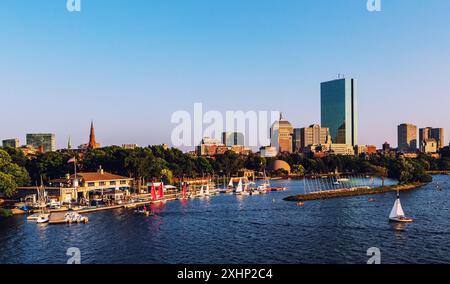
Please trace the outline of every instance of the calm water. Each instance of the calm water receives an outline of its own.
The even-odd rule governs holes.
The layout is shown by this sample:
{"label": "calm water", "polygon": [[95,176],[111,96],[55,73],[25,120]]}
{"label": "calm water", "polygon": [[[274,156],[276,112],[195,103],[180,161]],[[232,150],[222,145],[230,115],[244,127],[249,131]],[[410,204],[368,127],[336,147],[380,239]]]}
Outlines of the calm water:
{"label": "calm water", "polygon": [[[368,202],[368,196],[307,202],[303,208],[281,200],[286,196],[303,192],[303,181],[278,181],[272,183],[289,186],[289,191],[257,196],[241,197],[222,195],[207,200],[173,201],[156,208],[156,217],[144,217],[123,209],[89,214],[90,223],[83,225],[38,225],[28,221],[22,216],[0,220],[0,263],[63,263],[67,262],[66,250],[70,247],[78,247],[81,251],[82,263],[365,263],[367,259],[366,252],[369,247],[377,247],[381,249],[383,263],[450,263],[450,176],[435,176],[433,183],[419,190],[402,193],[402,202],[406,214],[417,219],[414,223],[400,227],[389,224],[387,218],[395,198],[395,193],[375,195],[376,202]],[[436,190],[436,181],[441,185],[442,191]]]}

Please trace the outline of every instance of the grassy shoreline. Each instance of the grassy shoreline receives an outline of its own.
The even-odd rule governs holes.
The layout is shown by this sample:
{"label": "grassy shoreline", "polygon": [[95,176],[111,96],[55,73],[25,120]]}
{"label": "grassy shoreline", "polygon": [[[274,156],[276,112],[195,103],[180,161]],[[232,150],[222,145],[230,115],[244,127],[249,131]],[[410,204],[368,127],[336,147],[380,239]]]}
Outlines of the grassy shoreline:
{"label": "grassy shoreline", "polygon": [[425,185],[427,183],[409,183],[411,184],[406,184],[387,186],[375,188],[368,188],[346,189],[334,190],[318,192],[297,195],[284,198],[285,201],[297,201],[295,202],[304,201],[319,200],[335,198],[348,197],[366,195],[370,195],[397,191],[411,190],[419,188]]}

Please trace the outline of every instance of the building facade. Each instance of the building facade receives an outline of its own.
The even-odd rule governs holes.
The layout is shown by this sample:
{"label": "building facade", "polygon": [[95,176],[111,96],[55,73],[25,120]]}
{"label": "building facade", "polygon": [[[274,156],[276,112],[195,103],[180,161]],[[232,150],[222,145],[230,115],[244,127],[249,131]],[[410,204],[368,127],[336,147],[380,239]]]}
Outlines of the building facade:
{"label": "building facade", "polygon": [[302,151],[301,140],[301,128],[295,128],[293,131],[293,140],[292,138],[293,144],[293,152],[300,152]]}
{"label": "building facade", "polygon": [[55,134],[49,134],[39,133],[37,134],[27,134],[26,137],[26,144],[33,147],[37,149],[42,149],[44,153],[45,152],[52,152],[56,151],[56,141]]}
{"label": "building facade", "polygon": [[398,152],[406,153],[411,152],[416,152],[417,150],[417,127],[416,125],[403,123],[398,126]]}
{"label": "building facade", "polygon": [[315,124],[308,127],[300,129],[300,147],[302,151],[309,146],[314,145],[332,144],[331,143],[331,138],[329,129],[321,127],[320,125]]}
{"label": "building facade", "polygon": [[236,132],[223,132],[222,135],[222,144],[223,144],[229,147],[234,146],[241,146],[245,145],[244,136],[242,133]]}
{"label": "building facade", "polygon": [[358,139],[357,100],[357,87],[356,80],[352,78],[345,78],[321,83],[321,123],[322,127],[328,128],[333,142],[339,144],[346,144],[354,146],[358,144]]}
{"label": "building facade", "polygon": [[17,138],[13,138],[15,139],[7,139],[2,141],[2,145],[3,147],[18,148],[20,147],[19,139]]}
{"label": "building facade", "polygon": [[280,120],[274,122],[271,128],[270,134],[271,142],[271,146],[275,148],[279,153],[285,152],[292,153],[293,151],[293,128],[290,122],[286,120],[280,114]]}
{"label": "building facade", "polygon": [[437,150],[438,150],[442,149],[445,145],[444,134],[444,130],[443,128],[439,128],[425,127],[427,128],[423,128],[419,129],[419,150],[422,152],[426,153],[425,148],[427,141],[427,140],[434,139],[435,141]]}

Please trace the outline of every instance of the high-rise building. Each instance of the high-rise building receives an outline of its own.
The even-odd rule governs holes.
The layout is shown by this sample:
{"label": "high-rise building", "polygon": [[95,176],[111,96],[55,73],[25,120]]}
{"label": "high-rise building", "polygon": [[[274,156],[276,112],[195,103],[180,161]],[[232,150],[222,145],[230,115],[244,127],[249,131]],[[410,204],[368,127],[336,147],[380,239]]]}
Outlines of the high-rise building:
{"label": "high-rise building", "polygon": [[329,129],[332,140],[333,143],[342,144],[346,144],[354,146],[358,144],[357,136],[358,138],[357,101],[357,87],[356,80],[352,78],[345,78],[321,83],[321,126]]}
{"label": "high-rise building", "polygon": [[410,152],[416,152],[417,150],[417,126],[412,124],[408,124],[404,123],[405,124],[400,124],[398,127],[398,151],[401,152],[405,153]]}
{"label": "high-rise building", "polygon": [[41,147],[44,152],[51,152],[56,151],[56,143],[55,134],[45,133],[40,133],[36,134],[27,134],[26,137],[26,144],[33,147],[37,149],[41,149]]}
{"label": "high-rise building", "polygon": [[301,152],[302,147],[301,144],[301,129],[299,128],[295,128],[293,131],[293,152]]}
{"label": "high-rise building", "polygon": [[274,122],[271,128],[270,135],[271,133],[271,146],[275,148],[279,153],[285,152],[292,153],[293,151],[292,137],[293,135],[293,128],[290,122],[284,119],[280,113],[280,120]]}
{"label": "high-rise building", "polygon": [[244,136],[242,133],[236,132],[223,132],[222,135],[222,143],[227,146],[229,147],[234,146],[243,146],[245,142],[244,141]]}
{"label": "high-rise building", "polygon": [[423,128],[419,129],[419,148],[421,152],[426,152],[425,149],[425,144],[427,140],[434,139],[436,143],[437,150],[441,149],[445,146],[444,135],[444,130],[443,128],[439,128],[425,127],[427,128]]}
{"label": "high-rise building", "polygon": [[329,144],[331,143],[331,139],[330,132],[328,128],[321,127],[320,125],[316,124],[315,124],[308,127],[300,129],[301,137],[301,148],[302,150],[309,146],[314,145],[318,145]]}
{"label": "high-rise building", "polygon": [[20,146],[19,139],[17,138],[13,138],[15,139],[7,139],[2,141],[2,146],[4,147],[19,148]]}

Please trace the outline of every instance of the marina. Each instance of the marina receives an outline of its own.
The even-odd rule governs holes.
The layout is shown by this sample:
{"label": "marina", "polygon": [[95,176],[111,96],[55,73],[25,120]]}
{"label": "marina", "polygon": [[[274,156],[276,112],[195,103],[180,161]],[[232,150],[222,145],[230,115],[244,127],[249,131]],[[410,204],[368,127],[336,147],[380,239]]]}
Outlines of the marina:
{"label": "marina", "polygon": [[[436,176],[435,181],[417,190],[401,192],[402,204],[414,222],[409,224],[388,222],[388,217],[397,196],[397,192],[386,192],[376,195],[371,202],[366,195],[325,200],[307,201],[300,205],[292,202],[283,202],[286,196],[305,193],[303,180],[284,180],[270,181],[273,186],[289,188],[289,190],[251,196],[220,194],[210,198],[183,199],[149,204],[154,215],[147,217],[135,213],[133,209],[118,208],[113,210],[82,214],[88,216],[89,222],[81,225],[37,226],[22,215],[0,220],[0,227],[3,233],[0,237],[0,263],[65,263],[67,247],[78,247],[82,253],[82,263],[244,263],[365,263],[367,248],[379,246],[383,252],[383,263],[450,263],[450,245],[448,238],[450,223],[450,192],[448,176]],[[327,253],[334,248],[339,248],[339,254]],[[386,185],[393,185],[394,181],[386,180]],[[436,183],[440,184],[442,190],[436,190]],[[375,185],[381,185],[381,181],[375,179]],[[429,210],[437,207],[441,210]]]}

